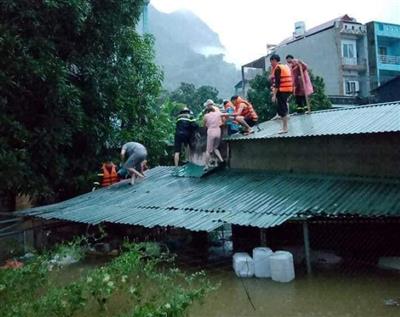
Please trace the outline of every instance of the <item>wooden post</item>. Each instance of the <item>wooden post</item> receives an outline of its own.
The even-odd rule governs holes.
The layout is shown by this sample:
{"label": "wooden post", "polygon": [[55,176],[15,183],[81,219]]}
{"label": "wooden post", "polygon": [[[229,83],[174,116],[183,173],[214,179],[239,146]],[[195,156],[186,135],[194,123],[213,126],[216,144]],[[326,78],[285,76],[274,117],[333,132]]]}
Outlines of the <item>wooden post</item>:
{"label": "wooden post", "polygon": [[260,245],[263,247],[267,247],[267,240],[266,229],[262,228],[260,230]]}
{"label": "wooden post", "polygon": [[303,70],[302,65],[303,64],[299,63],[299,67],[302,81],[304,94],[305,96],[307,106],[308,110],[308,113],[311,113],[311,108],[309,99],[306,93],[306,88],[304,74]]}
{"label": "wooden post", "polygon": [[307,221],[304,221],[303,224],[303,232],[304,242],[305,256],[306,260],[307,274],[311,274],[312,272],[311,262],[310,253],[309,233],[308,225]]}
{"label": "wooden post", "polygon": [[246,98],[245,93],[245,79],[244,70],[244,66],[241,67],[242,83],[242,97],[245,98]]}

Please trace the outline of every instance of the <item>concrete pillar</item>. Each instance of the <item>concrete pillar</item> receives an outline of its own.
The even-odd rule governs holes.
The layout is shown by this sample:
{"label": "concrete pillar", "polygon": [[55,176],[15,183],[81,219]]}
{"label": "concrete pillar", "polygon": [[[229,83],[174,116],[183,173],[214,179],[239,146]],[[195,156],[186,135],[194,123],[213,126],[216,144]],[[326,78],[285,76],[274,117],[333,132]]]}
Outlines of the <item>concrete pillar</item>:
{"label": "concrete pillar", "polygon": [[33,221],[30,219],[28,219],[24,221],[22,225],[23,233],[23,237],[24,251],[25,253],[30,252],[33,250],[35,245],[34,232],[32,228],[33,226]]}

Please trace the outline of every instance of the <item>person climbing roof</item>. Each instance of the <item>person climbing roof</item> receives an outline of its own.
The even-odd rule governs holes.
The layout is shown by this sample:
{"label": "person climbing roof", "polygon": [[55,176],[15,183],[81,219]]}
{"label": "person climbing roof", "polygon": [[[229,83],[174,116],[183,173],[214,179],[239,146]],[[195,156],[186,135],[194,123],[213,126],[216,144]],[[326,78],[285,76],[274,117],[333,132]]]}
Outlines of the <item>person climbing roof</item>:
{"label": "person climbing roof", "polygon": [[232,96],[231,101],[235,108],[234,116],[235,114],[235,120],[240,124],[246,129],[245,134],[249,134],[254,132],[252,129],[253,126],[257,124],[258,120],[258,116],[251,103],[244,99],[239,96],[235,95],[236,96]]}

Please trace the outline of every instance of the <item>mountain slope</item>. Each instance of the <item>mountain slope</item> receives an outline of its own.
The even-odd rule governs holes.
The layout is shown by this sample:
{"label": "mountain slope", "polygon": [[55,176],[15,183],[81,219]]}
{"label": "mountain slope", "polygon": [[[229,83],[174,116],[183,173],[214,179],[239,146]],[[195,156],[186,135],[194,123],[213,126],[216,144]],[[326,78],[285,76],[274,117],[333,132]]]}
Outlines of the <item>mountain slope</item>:
{"label": "mountain slope", "polygon": [[219,97],[226,98],[231,96],[233,92],[233,87],[240,79],[240,73],[236,68],[234,64],[226,63],[223,59],[223,54],[211,55],[207,57],[197,52],[207,51],[211,48],[214,51],[223,51],[224,49],[219,39],[218,34],[213,31],[199,18],[189,11],[177,11],[169,14],[163,13],[150,6],[149,9],[149,30],[154,35],[156,40],[155,47],[157,63],[162,66],[165,73],[164,85],[167,89],[172,90],[178,87],[181,82],[186,82],[195,84],[196,86],[209,85],[217,88],[220,92]]}

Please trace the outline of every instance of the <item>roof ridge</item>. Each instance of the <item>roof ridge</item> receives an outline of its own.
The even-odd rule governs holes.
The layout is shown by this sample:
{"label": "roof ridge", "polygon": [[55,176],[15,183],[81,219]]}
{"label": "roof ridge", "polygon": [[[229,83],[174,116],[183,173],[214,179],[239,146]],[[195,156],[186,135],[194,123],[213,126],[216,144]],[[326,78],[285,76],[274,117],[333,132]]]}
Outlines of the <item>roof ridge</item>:
{"label": "roof ridge", "polygon": [[382,183],[391,184],[400,184],[400,178],[396,177],[368,176],[346,175],[321,173],[290,172],[288,171],[277,171],[257,170],[235,169],[225,170],[225,175],[220,173],[216,175],[222,176],[231,174],[231,172],[240,174],[255,175],[257,176],[270,175],[286,177],[302,178],[321,179],[334,179],[352,181],[350,180],[359,181],[378,182]]}
{"label": "roof ridge", "polygon": [[395,101],[378,103],[361,105],[357,105],[348,107],[340,108],[332,108],[314,111],[313,110],[310,114],[320,113],[325,112],[344,111],[358,109],[364,108],[375,107],[388,106],[396,104],[400,104],[400,99],[399,101]]}

